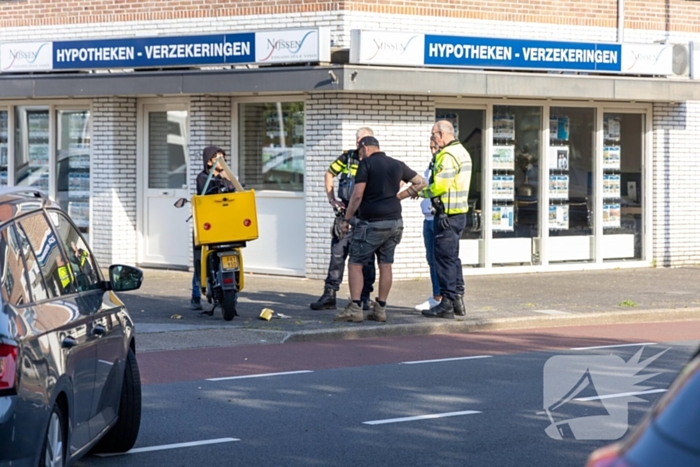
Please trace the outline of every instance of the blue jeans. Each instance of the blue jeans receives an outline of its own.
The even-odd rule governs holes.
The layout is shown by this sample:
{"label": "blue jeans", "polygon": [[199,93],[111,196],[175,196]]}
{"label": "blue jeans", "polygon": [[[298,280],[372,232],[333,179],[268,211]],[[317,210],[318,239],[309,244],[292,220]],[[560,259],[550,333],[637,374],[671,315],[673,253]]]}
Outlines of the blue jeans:
{"label": "blue jeans", "polygon": [[426,258],[429,268],[432,287],[432,293],[433,297],[440,295],[440,288],[435,264],[434,241],[433,220],[425,219],[423,225],[423,236],[426,253]]}
{"label": "blue jeans", "polygon": [[201,297],[201,291],[199,285],[199,278],[197,272],[193,273],[192,282],[192,293],[191,297],[196,299]]}

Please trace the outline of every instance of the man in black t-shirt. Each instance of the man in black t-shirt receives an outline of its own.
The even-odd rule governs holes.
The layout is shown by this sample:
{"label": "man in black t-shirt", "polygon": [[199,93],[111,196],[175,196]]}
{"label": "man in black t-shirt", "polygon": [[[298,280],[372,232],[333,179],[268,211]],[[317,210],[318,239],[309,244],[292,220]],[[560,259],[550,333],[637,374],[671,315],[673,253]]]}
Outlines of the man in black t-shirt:
{"label": "man in black t-shirt", "polygon": [[[336,315],[335,321],[362,322],[364,318],[360,298],[363,281],[363,265],[376,254],[379,265],[379,294],[367,319],[386,322],[386,302],[392,283],[392,266],[395,248],[401,241],[403,226],[400,201],[410,196],[414,198],[425,185],[424,179],[404,163],[394,159],[379,151],[379,142],[372,136],[367,136],[358,141],[358,150],[361,160],[355,178],[355,186],[346,212],[342,232],[347,234],[352,217],[357,213],[359,220],[354,228],[352,242],[350,247],[349,278],[351,301],[342,313]],[[406,190],[399,192],[402,182],[411,184]]]}

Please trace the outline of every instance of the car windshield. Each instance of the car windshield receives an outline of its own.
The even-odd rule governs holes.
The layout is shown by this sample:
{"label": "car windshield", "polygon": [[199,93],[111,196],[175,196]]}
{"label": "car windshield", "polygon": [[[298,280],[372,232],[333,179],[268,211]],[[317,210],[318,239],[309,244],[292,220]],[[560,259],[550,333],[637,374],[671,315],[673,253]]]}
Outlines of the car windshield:
{"label": "car windshield", "polygon": [[661,411],[655,422],[659,430],[677,442],[696,452],[700,452],[700,396],[700,357],[697,357],[685,367],[678,380],[683,385],[676,391],[675,395]]}

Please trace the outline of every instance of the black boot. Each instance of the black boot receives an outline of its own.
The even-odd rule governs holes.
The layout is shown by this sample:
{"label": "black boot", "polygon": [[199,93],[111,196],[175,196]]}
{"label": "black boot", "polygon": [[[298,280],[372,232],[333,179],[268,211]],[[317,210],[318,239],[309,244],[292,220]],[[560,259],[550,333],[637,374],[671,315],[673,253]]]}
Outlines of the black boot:
{"label": "black boot", "polygon": [[428,310],[422,311],[422,315],[429,318],[435,318],[454,319],[454,308],[453,304],[451,300],[443,297],[440,303]]}
{"label": "black boot", "polygon": [[333,289],[325,288],[323,293],[321,297],[314,303],[310,304],[310,308],[314,310],[325,310],[336,309],[336,293]]}
{"label": "black boot", "polygon": [[454,313],[455,315],[460,316],[465,316],[466,314],[465,306],[462,295],[457,295],[456,299],[453,301]]}
{"label": "black boot", "polygon": [[361,299],[362,307],[363,311],[369,311],[371,307],[370,304],[370,298],[368,297],[361,297]]}

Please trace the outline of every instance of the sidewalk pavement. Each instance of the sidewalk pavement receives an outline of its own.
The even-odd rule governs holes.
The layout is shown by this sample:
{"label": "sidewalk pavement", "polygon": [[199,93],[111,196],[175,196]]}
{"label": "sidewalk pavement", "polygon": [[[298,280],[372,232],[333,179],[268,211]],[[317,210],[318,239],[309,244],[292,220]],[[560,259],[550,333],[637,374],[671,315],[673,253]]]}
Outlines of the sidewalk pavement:
{"label": "sidewalk pavement", "polygon": [[[387,322],[339,323],[333,321],[334,314],[342,310],[350,296],[346,281],[338,294],[338,310],[314,311],[308,307],[323,292],[323,281],[275,276],[246,274],[244,289],[239,296],[238,315],[233,321],[224,321],[219,308],[211,318],[189,309],[192,273],[166,270],[144,269],[144,283],[138,291],[118,294],[126,304],[136,324],[138,350],[145,351],[308,341],[316,340],[464,332],[483,330],[547,327],[574,325],[700,319],[700,268],[643,268],[594,271],[466,276],[466,317],[450,320],[425,318],[413,307],[428,298],[431,288],[428,280],[394,282],[387,304]],[[289,317],[267,321],[259,318],[261,310],[266,307]],[[212,306],[203,302],[206,310]]]}

